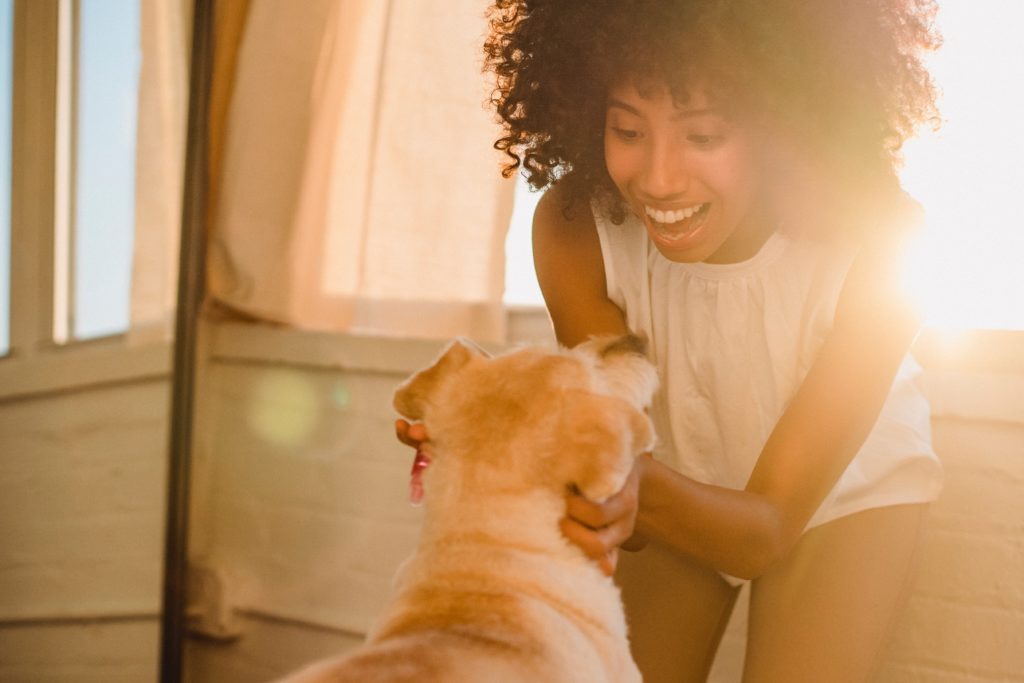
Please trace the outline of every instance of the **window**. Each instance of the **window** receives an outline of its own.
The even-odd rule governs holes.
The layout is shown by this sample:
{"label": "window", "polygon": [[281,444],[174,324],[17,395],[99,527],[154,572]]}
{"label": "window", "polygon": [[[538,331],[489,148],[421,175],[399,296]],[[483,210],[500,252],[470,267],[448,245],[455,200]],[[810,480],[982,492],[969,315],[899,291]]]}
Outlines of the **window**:
{"label": "window", "polygon": [[95,338],[128,331],[129,324],[135,213],[136,132],[140,64],[140,0],[58,0],[54,2],[20,2],[0,0],[0,281],[0,355],[29,355],[54,343]]}
{"label": "window", "polygon": [[67,197],[66,213],[58,219],[58,267],[55,274],[60,286],[56,289],[55,338],[59,340],[94,338],[128,330],[135,199],[135,146],[140,56],[138,0],[80,0],[63,3],[70,15],[69,40],[62,40],[67,72],[58,76],[58,87],[64,97],[58,101],[59,126],[68,126],[68,147],[57,151],[68,155],[67,165],[57,173],[66,173]]}
{"label": "window", "polygon": [[540,306],[543,302],[533,265],[531,243],[531,230],[533,213],[542,193],[532,191],[522,174],[517,174],[512,217],[506,239],[506,264],[504,301],[506,305],[517,306]]}
{"label": "window", "polygon": [[0,356],[5,355],[10,348],[10,241],[11,133],[13,22],[13,0],[0,0]]}

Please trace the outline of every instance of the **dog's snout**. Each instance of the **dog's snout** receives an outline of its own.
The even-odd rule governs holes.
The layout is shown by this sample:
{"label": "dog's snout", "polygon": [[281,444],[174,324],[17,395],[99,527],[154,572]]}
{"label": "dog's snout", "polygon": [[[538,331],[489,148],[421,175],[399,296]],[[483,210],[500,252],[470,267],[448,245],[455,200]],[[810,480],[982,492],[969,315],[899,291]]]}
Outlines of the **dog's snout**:
{"label": "dog's snout", "polygon": [[646,356],[647,344],[646,339],[635,334],[630,333],[614,339],[609,342],[600,352],[600,356],[605,357],[613,354],[624,353],[634,354],[642,356]]}

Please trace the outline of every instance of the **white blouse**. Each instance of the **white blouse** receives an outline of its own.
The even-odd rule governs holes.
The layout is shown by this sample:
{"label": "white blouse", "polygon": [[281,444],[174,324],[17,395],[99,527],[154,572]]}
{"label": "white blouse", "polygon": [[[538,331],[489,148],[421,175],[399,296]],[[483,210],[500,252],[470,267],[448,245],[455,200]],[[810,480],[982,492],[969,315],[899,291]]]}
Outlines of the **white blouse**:
{"label": "white blouse", "polygon": [[[651,411],[660,440],[653,456],[697,481],[738,489],[744,488],[766,440],[804,378],[832,326],[837,299],[855,251],[774,233],[753,258],[736,264],[676,263],[665,258],[651,243],[639,219],[630,213],[620,226],[594,210],[603,255],[608,297],[623,310],[630,329],[647,336],[651,358],[662,382]],[[920,387],[920,367],[909,353],[902,363],[877,422],[862,447],[811,520],[807,528],[868,508],[935,500],[942,486],[942,468],[931,446],[929,406]]]}

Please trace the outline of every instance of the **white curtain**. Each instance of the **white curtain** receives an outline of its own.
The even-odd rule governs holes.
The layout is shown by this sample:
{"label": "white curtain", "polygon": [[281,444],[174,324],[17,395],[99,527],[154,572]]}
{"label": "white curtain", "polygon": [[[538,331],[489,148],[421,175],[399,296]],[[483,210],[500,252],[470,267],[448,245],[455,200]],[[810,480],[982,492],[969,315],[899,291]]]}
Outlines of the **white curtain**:
{"label": "white curtain", "polygon": [[192,0],[142,0],[140,4],[140,38],[142,54],[138,93],[134,251],[130,311],[130,340],[135,341],[169,338],[173,325],[173,313],[175,309],[187,110]]}
{"label": "white curtain", "polygon": [[247,316],[303,328],[440,338],[463,334],[486,340],[502,339],[503,244],[512,204],[512,182],[499,177],[500,157],[491,146],[499,131],[485,103],[489,91],[481,71],[485,0],[250,0],[238,47],[215,185],[208,259],[209,292],[216,301]]}

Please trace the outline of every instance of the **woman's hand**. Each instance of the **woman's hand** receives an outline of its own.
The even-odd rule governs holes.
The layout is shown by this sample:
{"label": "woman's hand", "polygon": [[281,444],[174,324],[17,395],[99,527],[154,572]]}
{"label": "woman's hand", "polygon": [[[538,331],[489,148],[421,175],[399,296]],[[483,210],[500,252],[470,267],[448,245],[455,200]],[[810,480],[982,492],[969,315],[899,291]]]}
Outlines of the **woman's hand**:
{"label": "woman's hand", "polygon": [[395,424],[396,436],[401,442],[418,450],[428,438],[424,425],[420,423],[415,423],[411,424],[407,421],[403,419],[397,419]]}
{"label": "woman's hand", "polygon": [[646,545],[646,540],[634,531],[639,505],[640,484],[649,461],[648,455],[638,457],[631,473],[622,489],[601,504],[591,502],[574,490],[566,494],[566,515],[560,522],[563,535],[571,542],[581,548],[588,557],[595,561],[606,575],[612,575],[615,570],[619,547],[632,551],[638,551]]}

